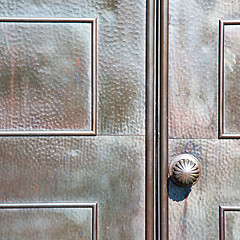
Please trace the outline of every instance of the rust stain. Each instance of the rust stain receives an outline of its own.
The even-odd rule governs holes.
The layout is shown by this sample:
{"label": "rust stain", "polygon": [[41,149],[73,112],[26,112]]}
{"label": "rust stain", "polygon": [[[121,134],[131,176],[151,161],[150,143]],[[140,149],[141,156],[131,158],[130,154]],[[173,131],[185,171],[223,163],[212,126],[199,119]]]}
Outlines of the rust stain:
{"label": "rust stain", "polygon": [[80,69],[80,57],[78,57],[77,60],[78,66],[79,71]]}
{"label": "rust stain", "polygon": [[187,207],[188,201],[187,203],[188,199],[188,189],[186,189],[185,194],[184,210],[183,223],[183,239],[186,240],[187,240]]}
{"label": "rust stain", "polygon": [[5,193],[3,193],[3,201],[6,202],[7,202],[7,194]]}

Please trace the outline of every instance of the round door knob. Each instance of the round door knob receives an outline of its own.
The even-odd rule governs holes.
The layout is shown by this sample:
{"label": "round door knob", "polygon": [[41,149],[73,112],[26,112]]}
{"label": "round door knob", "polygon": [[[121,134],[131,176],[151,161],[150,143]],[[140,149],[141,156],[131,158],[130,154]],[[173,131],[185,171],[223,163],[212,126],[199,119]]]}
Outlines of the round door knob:
{"label": "round door knob", "polygon": [[183,154],[175,157],[172,161],[169,166],[169,173],[171,178],[173,182],[180,186],[186,187],[189,186],[193,185],[197,183],[201,175],[201,166],[197,158],[190,154]]}

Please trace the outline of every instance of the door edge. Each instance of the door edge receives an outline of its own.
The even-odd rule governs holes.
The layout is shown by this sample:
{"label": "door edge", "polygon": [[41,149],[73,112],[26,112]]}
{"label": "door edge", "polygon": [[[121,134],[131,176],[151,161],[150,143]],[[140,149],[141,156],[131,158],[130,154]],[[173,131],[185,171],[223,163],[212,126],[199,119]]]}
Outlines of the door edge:
{"label": "door edge", "polygon": [[158,15],[158,32],[159,30],[158,39],[158,63],[159,75],[158,73],[159,81],[158,93],[159,97],[159,127],[160,131],[159,136],[159,147],[160,151],[159,158],[159,187],[158,200],[159,212],[158,216],[159,222],[159,239],[164,240],[168,240],[169,236],[168,208],[168,193],[167,189],[168,175],[168,62],[169,50],[168,46],[169,38],[169,0],[159,0]]}

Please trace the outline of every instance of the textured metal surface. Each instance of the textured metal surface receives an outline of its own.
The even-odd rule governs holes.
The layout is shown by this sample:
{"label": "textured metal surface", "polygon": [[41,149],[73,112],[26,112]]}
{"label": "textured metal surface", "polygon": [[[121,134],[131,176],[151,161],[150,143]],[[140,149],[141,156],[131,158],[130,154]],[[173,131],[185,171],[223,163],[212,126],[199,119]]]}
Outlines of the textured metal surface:
{"label": "textured metal surface", "polygon": [[[202,165],[202,176],[199,183],[190,188],[179,188],[174,186],[170,179],[168,183],[169,203],[169,239],[219,239],[219,223],[218,206],[224,204],[239,205],[240,195],[238,183],[239,177],[240,144],[238,140],[224,140],[218,139],[218,86],[219,20],[240,20],[240,5],[238,0],[229,1],[225,0],[207,1],[191,0],[186,2],[179,0],[170,0],[170,7],[169,14],[170,18],[169,33],[169,133],[170,137],[169,160],[180,153],[190,153],[199,158]],[[228,106],[225,113],[228,118],[226,122],[226,131],[233,132],[238,131],[238,109],[239,101],[238,72],[237,68],[239,60],[238,58],[239,42],[238,36],[239,28],[235,26],[227,26],[227,34],[225,46],[225,67],[225,73],[227,88],[225,92]]]}
{"label": "textured metal surface", "polygon": [[1,235],[5,239],[17,239],[21,240],[28,239],[90,239],[96,240],[96,230],[93,225],[96,221],[96,204],[67,203],[55,204],[31,204],[0,204],[0,223],[1,221],[0,230]]}
{"label": "textured metal surface", "polygon": [[190,154],[180,154],[182,155],[177,155],[171,162],[169,166],[169,174],[173,182],[175,182],[177,185],[185,187],[194,185],[195,184],[199,181],[201,174],[201,166],[197,158]]}
{"label": "textured metal surface", "polygon": [[[97,134],[106,136],[88,137],[1,137],[0,146],[0,161],[2,165],[0,172],[0,195],[3,202],[11,203],[42,202],[48,203],[67,202],[99,202],[98,239],[111,239],[142,240],[148,237],[145,228],[147,224],[146,219],[146,174],[152,178],[154,168],[146,173],[146,161],[153,161],[153,156],[146,155],[146,141],[145,137],[146,127],[146,23],[146,5],[148,1],[148,9],[154,5],[152,1],[123,0],[119,1],[112,0],[80,1],[75,0],[65,1],[27,1],[5,0],[0,3],[0,17],[21,17],[54,18],[58,17],[69,18],[97,18],[98,26],[97,35],[98,65],[97,108]],[[152,75],[148,75],[147,81],[150,88],[153,83]],[[153,141],[152,131],[148,136],[148,144]],[[153,59],[147,65],[152,72]],[[150,190],[152,200],[154,193],[153,183]],[[149,233],[153,232],[154,226],[149,225]],[[148,209],[149,218],[154,206]],[[151,40],[148,45],[149,50],[153,48]],[[153,58],[153,54],[149,51],[148,59]],[[50,52],[50,57],[54,59],[55,53]],[[70,39],[69,45],[74,45],[74,40]],[[111,136],[112,135],[126,135],[124,136]],[[148,162],[150,167],[153,162]]]}
{"label": "textured metal surface", "polygon": [[[53,134],[57,135],[66,134],[85,134],[84,129],[89,134],[95,130],[95,123],[96,107],[95,103],[96,95],[96,68],[95,64],[96,60],[96,43],[95,38],[96,34],[95,19],[46,19],[6,18],[0,19],[1,25],[1,29],[0,33],[1,39],[1,94],[0,130],[0,134],[9,135],[24,135]],[[78,130],[73,132],[61,131],[63,130]],[[43,132],[35,130],[45,130]]]}
{"label": "textured metal surface", "polygon": [[221,32],[222,36],[221,51],[220,60],[222,69],[220,69],[221,93],[222,95],[220,104],[221,110],[220,108],[221,113],[222,123],[219,127],[223,128],[222,129],[222,135],[229,138],[240,138],[239,117],[239,107],[238,109],[240,95],[239,94],[239,90],[240,90],[236,81],[239,77],[239,73],[238,64],[240,57],[238,51],[240,46],[238,42],[238,38],[240,35],[240,21],[233,21],[235,22],[227,21],[222,21]]}
{"label": "textured metal surface", "polygon": [[42,137],[38,138],[34,137],[2,137],[0,143],[0,183],[0,194],[2,203],[19,203],[32,202],[36,203],[41,202],[49,203],[56,202],[98,202],[98,213],[99,224],[98,228],[99,232],[98,239],[126,239],[130,240],[134,239],[145,240],[145,151],[144,147],[145,141],[145,137],[126,136],[118,136],[114,137]]}
{"label": "textured metal surface", "polygon": [[240,6],[239,1],[235,0],[230,2],[225,0],[207,1],[192,0],[187,3],[180,0],[171,0],[170,3],[169,48],[169,125],[169,133],[172,138],[217,138],[217,124],[218,106],[217,102],[218,90],[218,58],[219,24],[219,19],[236,20],[240,18],[239,10]]}
{"label": "textured metal surface", "polygon": [[239,235],[240,229],[239,230],[240,212],[240,207],[238,206],[220,206],[220,216],[219,216],[221,221],[220,222],[220,240],[231,239],[231,240],[235,240],[239,239]]}
{"label": "textured metal surface", "polygon": [[240,142],[237,140],[221,140],[217,139],[213,140],[202,139],[196,140],[173,140],[169,140],[169,162],[178,153],[190,153],[198,158],[202,166],[202,176],[198,183],[191,188],[186,188],[178,187],[169,180],[168,184],[169,202],[169,209],[170,239],[208,239],[213,240],[218,239],[219,233],[219,217],[218,210],[220,205],[231,205],[238,206],[240,201],[240,196],[239,185],[240,177],[239,173],[240,169],[239,165],[240,157]]}
{"label": "textured metal surface", "polygon": [[79,1],[75,0],[65,1],[53,1],[47,0],[40,3],[35,1],[30,2],[11,0],[1,1],[0,12],[0,17],[74,17],[81,18],[92,17],[98,19],[98,121],[97,132],[101,135],[117,135],[132,134],[136,135],[145,133],[145,86],[146,32],[146,1],[129,1],[125,0],[117,1],[113,0]]}

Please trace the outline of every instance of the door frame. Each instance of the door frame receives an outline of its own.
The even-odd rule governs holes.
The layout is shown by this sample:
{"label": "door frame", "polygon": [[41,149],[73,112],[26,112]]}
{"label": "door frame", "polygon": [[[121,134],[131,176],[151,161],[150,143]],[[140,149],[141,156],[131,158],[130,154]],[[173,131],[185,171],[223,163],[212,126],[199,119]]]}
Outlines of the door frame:
{"label": "door frame", "polygon": [[159,83],[158,92],[159,124],[158,122],[160,131],[159,136],[159,168],[158,173],[159,177],[158,200],[158,204],[159,208],[158,213],[158,224],[160,233],[159,234],[158,239],[164,240],[168,240],[169,236],[168,211],[168,193],[167,189],[168,175],[168,67],[169,45],[168,47],[169,39],[169,0],[159,0],[158,7],[158,58],[158,85]]}
{"label": "door frame", "polygon": [[157,67],[158,69],[156,58],[157,60],[157,39],[156,35],[157,31],[157,10],[158,0],[146,0],[146,5],[147,9],[146,14],[146,79],[146,138],[145,142],[146,146],[145,153],[146,153],[145,192],[145,215],[146,213],[145,222],[145,240],[153,240],[157,239],[158,234],[157,219],[157,211],[158,207],[157,194],[157,190],[158,186],[157,182],[157,168],[158,164],[157,155],[157,138],[157,130],[158,128],[157,119]]}

